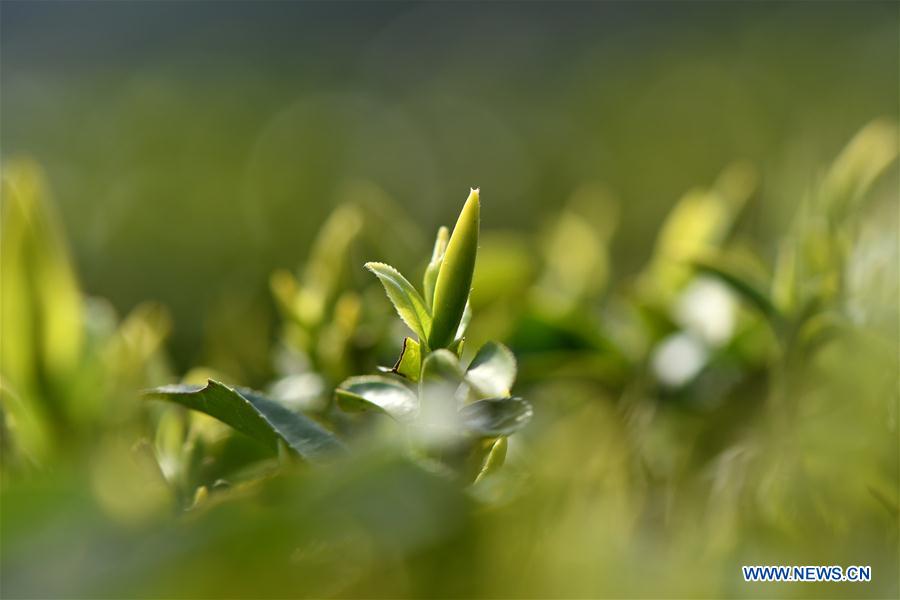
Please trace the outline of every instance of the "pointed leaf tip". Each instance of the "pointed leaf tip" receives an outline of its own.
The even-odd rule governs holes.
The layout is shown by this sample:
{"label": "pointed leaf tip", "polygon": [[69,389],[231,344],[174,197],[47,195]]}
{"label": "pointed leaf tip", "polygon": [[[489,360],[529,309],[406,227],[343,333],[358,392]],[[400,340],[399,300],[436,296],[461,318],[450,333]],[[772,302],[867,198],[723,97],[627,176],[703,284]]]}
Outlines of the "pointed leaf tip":
{"label": "pointed leaf tip", "polygon": [[469,297],[477,252],[480,216],[480,199],[478,190],[473,187],[460,214],[448,243],[435,285],[431,330],[429,334],[429,346],[434,349],[447,347],[453,342]]}

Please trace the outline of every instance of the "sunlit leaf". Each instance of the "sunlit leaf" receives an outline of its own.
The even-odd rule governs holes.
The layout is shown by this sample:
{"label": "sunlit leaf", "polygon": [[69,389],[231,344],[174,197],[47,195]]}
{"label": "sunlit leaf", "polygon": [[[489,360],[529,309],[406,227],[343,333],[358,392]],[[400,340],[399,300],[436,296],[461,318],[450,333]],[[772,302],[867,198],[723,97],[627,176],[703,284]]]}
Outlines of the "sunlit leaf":
{"label": "sunlit leaf", "polygon": [[421,349],[420,344],[411,338],[405,337],[403,343],[400,356],[392,369],[393,372],[403,376],[414,382],[419,380],[421,368]]}
{"label": "sunlit leaf", "polygon": [[369,262],[364,266],[378,277],[398,314],[410,329],[418,335],[420,340],[428,340],[428,333],[432,325],[428,309],[424,301],[412,285],[395,269],[387,264],[375,262]]}
{"label": "sunlit leaf", "polygon": [[531,419],[533,412],[530,403],[518,397],[482,399],[464,407],[460,413],[463,425],[472,433],[484,437],[495,437],[511,435],[526,425]]}
{"label": "sunlit leaf", "polygon": [[37,403],[24,401],[8,384],[4,379],[0,376],[0,450],[3,454],[5,467],[33,467],[40,466],[48,455],[52,444],[52,431],[45,408]]}
{"label": "sunlit leaf", "polygon": [[347,203],[337,207],[322,226],[313,244],[310,256],[304,267],[294,302],[294,309],[299,320],[306,326],[314,326],[324,318],[326,309],[340,291],[341,280],[347,270],[348,262],[346,258],[354,239],[359,235],[363,225],[363,218],[360,208],[353,204]]}
{"label": "sunlit leaf", "polygon": [[491,447],[484,460],[482,468],[476,477],[474,483],[477,483],[498,470],[504,463],[506,458],[508,446],[508,437],[501,437],[494,442]]}
{"label": "sunlit leaf", "polygon": [[61,378],[66,376],[79,360],[84,336],[82,324],[83,302],[64,237],[52,205],[48,201],[46,188],[41,171],[35,164],[27,161],[11,162],[3,168],[0,225],[0,351],[3,357],[1,374],[27,401],[39,377]]}
{"label": "sunlit leaf", "polygon": [[505,346],[497,342],[487,342],[478,352],[468,367],[465,379],[486,397],[505,397],[509,395],[516,376],[516,362],[513,353]]}
{"label": "sunlit leaf", "polygon": [[453,353],[458,357],[461,357],[465,347],[465,337],[458,337],[447,349]]}
{"label": "sunlit leaf", "polygon": [[839,219],[857,205],[875,181],[896,158],[898,153],[898,140],[897,123],[886,119],[872,121],[856,134],[832,164],[822,184],[822,191],[825,207],[833,217]]}
{"label": "sunlit leaf", "polygon": [[668,215],[658,235],[650,271],[645,274],[644,283],[661,293],[670,293],[686,282],[690,275],[689,263],[715,249],[731,230],[744,204],[756,188],[756,174],[752,167],[743,163],[735,163],[726,168],[712,188],[691,190],[682,197]]}
{"label": "sunlit leaf", "polygon": [[604,186],[593,183],[581,186],[573,195],[567,207],[562,211],[546,234],[541,245],[544,261],[544,272],[537,285],[540,300],[546,307],[558,312],[564,312],[586,297],[594,295],[605,287],[609,274],[609,242],[618,220],[618,210]]}
{"label": "sunlit leaf", "polygon": [[431,260],[426,268],[423,280],[423,289],[427,305],[431,308],[433,304],[434,295],[434,291],[437,279],[447,246],[449,239],[449,231],[447,227],[443,226],[438,230]]}
{"label": "sunlit leaf", "polygon": [[449,241],[445,255],[435,285],[433,309],[433,320],[428,340],[429,348],[444,348],[453,342],[463,316],[470,293],[476,258],[478,242],[480,211],[479,190],[473,188],[460,214]]}
{"label": "sunlit leaf", "polygon": [[311,462],[318,462],[343,450],[344,446],[334,435],[303,415],[293,412],[271,400],[244,388],[230,388],[214,380],[209,380],[206,386],[180,384],[158,387],[145,393],[148,397],[170,401],[212,416],[235,429],[267,445],[274,450],[281,440],[301,457]]}
{"label": "sunlit leaf", "polygon": [[414,392],[400,382],[381,376],[373,375],[367,376],[351,377],[340,384],[335,393],[339,405],[344,411],[353,412],[376,410],[385,413],[401,421],[408,420],[416,415],[418,408],[418,401]]}
{"label": "sunlit leaf", "polygon": [[[467,302],[461,319],[454,338],[454,343],[462,339],[465,335],[472,318],[473,312],[472,314],[471,304]],[[452,349],[453,344],[447,347]]]}

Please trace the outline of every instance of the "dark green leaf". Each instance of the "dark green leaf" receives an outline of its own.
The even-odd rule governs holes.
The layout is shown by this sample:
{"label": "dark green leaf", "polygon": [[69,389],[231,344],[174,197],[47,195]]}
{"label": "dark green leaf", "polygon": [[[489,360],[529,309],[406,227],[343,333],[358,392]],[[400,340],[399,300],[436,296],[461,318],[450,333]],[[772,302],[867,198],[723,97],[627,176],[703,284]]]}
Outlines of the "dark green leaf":
{"label": "dark green leaf", "polygon": [[252,391],[242,388],[233,389],[213,380],[209,380],[206,386],[194,385],[172,385],[156,388],[147,392],[149,397],[170,401],[212,416],[235,429],[276,449],[279,440],[283,441],[301,457],[314,463],[344,449],[344,445],[332,434],[302,414],[292,412],[279,404]]}
{"label": "dark green leaf", "polygon": [[509,398],[496,398],[477,401],[464,407],[460,413],[464,426],[471,432],[483,437],[495,437],[511,435],[526,425],[532,417],[532,406],[526,401],[517,397]]}

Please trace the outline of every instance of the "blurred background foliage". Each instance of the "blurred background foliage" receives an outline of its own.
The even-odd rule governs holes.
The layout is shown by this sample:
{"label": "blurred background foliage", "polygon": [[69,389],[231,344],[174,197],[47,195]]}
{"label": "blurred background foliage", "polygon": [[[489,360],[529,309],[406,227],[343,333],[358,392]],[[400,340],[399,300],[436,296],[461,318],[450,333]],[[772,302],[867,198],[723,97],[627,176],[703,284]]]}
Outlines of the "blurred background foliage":
{"label": "blurred background foliage", "polygon": [[[896,596],[898,592],[898,168],[898,15],[894,3],[185,3],[3,2],[0,65],[3,175],[0,262],[2,442],[2,592],[7,597],[586,596]],[[383,423],[335,414],[331,391],[343,378],[394,363],[404,332],[363,262],[384,259],[409,274],[423,272],[437,225],[450,224],[472,185],[483,189],[482,235],[473,291],[468,355],[490,338],[509,344],[520,362],[516,392],[534,403],[535,421],[510,443],[507,466],[477,486],[463,489],[395,453]],[[206,416],[139,400],[139,389],[176,380],[201,383],[210,377],[259,389],[358,442],[338,467],[312,468],[262,448]],[[771,585],[742,583],[740,564],[872,564],[873,584]]]}

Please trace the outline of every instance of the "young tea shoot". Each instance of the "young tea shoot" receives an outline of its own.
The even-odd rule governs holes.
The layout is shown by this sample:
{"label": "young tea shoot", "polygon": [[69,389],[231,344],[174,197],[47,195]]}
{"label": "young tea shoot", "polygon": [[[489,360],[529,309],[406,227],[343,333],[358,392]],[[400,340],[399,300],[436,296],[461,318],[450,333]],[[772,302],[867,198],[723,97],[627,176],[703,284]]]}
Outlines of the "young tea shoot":
{"label": "young tea shoot", "polygon": [[408,427],[414,451],[437,459],[466,480],[479,479],[502,464],[508,436],[516,432],[531,419],[531,404],[510,394],[516,373],[516,363],[512,351],[496,341],[485,344],[465,368],[460,361],[466,332],[471,316],[469,299],[477,255],[480,217],[480,193],[472,188],[451,234],[445,226],[438,231],[431,259],[425,270],[421,294],[399,271],[384,263],[370,262],[365,265],[381,282],[398,315],[416,337],[405,337],[397,363],[383,374],[352,377],[343,382],[335,392],[339,406],[347,412],[372,411],[385,414]]}

